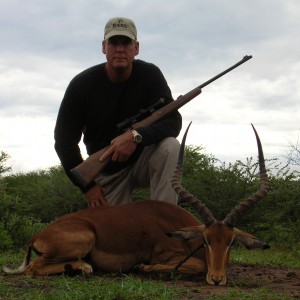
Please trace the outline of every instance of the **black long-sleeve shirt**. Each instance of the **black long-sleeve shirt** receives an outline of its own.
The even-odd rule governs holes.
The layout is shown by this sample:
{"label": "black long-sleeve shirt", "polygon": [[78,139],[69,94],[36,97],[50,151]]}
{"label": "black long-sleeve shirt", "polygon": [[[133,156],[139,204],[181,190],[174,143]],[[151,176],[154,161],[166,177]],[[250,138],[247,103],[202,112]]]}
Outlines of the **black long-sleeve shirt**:
{"label": "black long-sleeve shirt", "polygon": [[[157,101],[160,97],[165,97],[169,103],[173,100],[170,89],[164,77],[159,68],[152,64],[139,60],[135,60],[130,78],[125,82],[118,84],[112,83],[108,78],[105,71],[105,63],[94,66],[77,75],[70,83],[66,91],[60,107],[55,128],[55,148],[64,169],[68,176],[75,185],[79,185],[72,176],[70,170],[81,163],[83,159],[78,145],[83,134],[84,136],[83,141],[86,146],[88,156],[110,144],[111,140],[122,133],[117,129],[116,125],[121,122],[138,114],[140,110],[148,107]],[[180,112],[175,112],[162,120],[144,128],[139,128],[138,131],[143,137],[143,142],[138,146],[136,150],[126,163],[116,163],[110,162],[106,167],[105,171],[113,173],[123,168],[136,160],[143,147],[159,142],[166,137],[177,137],[180,131],[182,123]]]}

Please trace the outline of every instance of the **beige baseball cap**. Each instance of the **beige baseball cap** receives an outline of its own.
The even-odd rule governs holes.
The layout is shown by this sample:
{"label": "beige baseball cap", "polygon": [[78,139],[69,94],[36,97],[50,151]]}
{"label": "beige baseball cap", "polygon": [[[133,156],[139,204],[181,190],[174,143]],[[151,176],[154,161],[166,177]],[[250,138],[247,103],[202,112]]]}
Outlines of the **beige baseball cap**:
{"label": "beige baseball cap", "polygon": [[120,17],[116,17],[111,19],[107,22],[107,23],[105,27],[104,34],[104,38],[105,40],[113,36],[119,35],[126,36],[134,40],[137,40],[137,32],[136,27],[134,23],[131,19]]}

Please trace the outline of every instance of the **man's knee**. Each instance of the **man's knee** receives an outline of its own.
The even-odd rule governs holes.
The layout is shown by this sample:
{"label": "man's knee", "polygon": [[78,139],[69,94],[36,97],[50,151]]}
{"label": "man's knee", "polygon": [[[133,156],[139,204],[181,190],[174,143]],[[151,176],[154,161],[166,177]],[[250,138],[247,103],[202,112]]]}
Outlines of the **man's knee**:
{"label": "man's knee", "polygon": [[170,137],[163,140],[158,144],[156,149],[155,150],[152,154],[150,159],[149,164],[153,169],[154,170],[162,170],[159,172],[163,172],[164,169],[168,174],[172,171],[173,171],[176,165],[178,157],[180,146],[180,145],[176,138],[172,138]]}
{"label": "man's knee", "polygon": [[180,145],[177,139],[172,137],[168,137],[161,141],[157,149],[160,155],[165,156],[169,156],[169,155],[173,156],[177,159],[180,147]]}

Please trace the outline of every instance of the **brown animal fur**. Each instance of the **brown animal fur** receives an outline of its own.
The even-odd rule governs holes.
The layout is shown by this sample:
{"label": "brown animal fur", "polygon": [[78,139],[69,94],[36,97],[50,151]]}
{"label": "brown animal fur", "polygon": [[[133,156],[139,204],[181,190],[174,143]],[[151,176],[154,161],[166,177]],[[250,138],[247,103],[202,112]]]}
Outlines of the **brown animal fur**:
{"label": "brown animal fur", "polygon": [[[86,275],[91,274],[93,269],[109,272],[128,272],[137,266],[147,272],[153,271],[168,272],[172,271],[181,260],[202,243],[201,237],[191,242],[182,241],[166,236],[167,232],[174,231],[184,227],[200,225],[199,221],[187,211],[178,206],[160,201],[146,200],[118,206],[105,206],[91,209],[87,209],[63,216],[38,233],[30,240],[23,266],[16,272],[31,275],[44,275],[60,273],[65,271],[66,266],[81,270]],[[205,271],[205,257],[203,249],[197,253],[194,258],[190,258],[178,271],[189,275]],[[29,263],[31,247],[36,253],[40,256]],[[12,272],[8,268],[4,268],[5,273]]]}

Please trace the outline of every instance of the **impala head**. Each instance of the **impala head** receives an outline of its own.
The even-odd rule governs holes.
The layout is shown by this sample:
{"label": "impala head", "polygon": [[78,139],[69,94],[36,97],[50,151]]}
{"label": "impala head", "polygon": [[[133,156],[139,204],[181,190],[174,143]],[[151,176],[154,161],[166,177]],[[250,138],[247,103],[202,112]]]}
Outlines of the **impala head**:
{"label": "impala head", "polygon": [[183,228],[168,235],[185,240],[190,240],[196,238],[201,238],[206,251],[207,271],[206,279],[209,284],[216,285],[226,285],[226,271],[229,261],[230,253],[230,249],[233,243],[236,242],[248,249],[267,249],[269,246],[251,235],[236,228],[235,226],[239,218],[267,194],[269,184],[266,170],[262,147],[259,137],[253,125],[252,126],[256,137],[258,149],[260,176],[260,186],[259,190],[247,199],[241,202],[225,217],[223,221],[216,220],[213,215],[205,205],[199,200],[184,189],[181,185],[181,177],[183,162],[185,142],[187,133],[190,125],[189,125],[183,138],[180,151],[176,170],[173,176],[172,183],[174,189],[181,198],[187,202],[193,205],[195,209],[199,212],[203,219],[205,224],[197,226]]}

